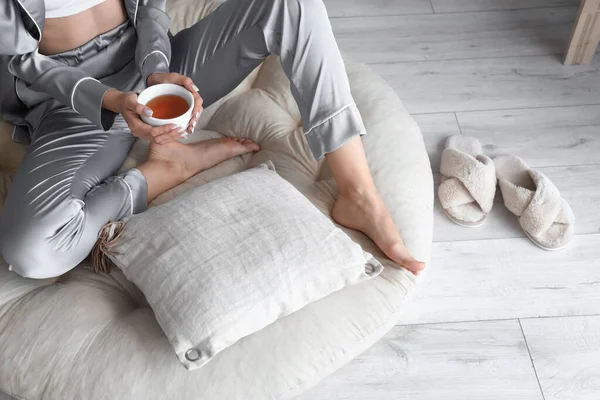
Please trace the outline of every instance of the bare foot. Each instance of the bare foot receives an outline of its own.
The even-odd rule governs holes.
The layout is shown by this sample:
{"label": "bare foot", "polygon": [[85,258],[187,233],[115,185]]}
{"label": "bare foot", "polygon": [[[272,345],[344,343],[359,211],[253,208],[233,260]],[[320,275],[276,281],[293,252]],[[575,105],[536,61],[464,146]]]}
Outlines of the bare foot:
{"label": "bare foot", "polygon": [[369,236],[382,251],[391,259],[416,275],[425,268],[425,264],[414,259],[406,248],[396,227],[387,209],[375,188],[366,191],[347,194],[341,193],[334,205],[332,211],[332,216],[335,221],[346,227],[360,231]]}
{"label": "bare foot", "polygon": [[184,181],[202,171],[210,168],[228,159],[244,154],[260,150],[260,146],[249,139],[241,138],[225,137],[227,138],[210,139],[190,144],[183,144],[176,141],[161,145],[152,144],[150,148],[149,157],[149,161],[159,161],[167,164],[178,173],[181,181]]}

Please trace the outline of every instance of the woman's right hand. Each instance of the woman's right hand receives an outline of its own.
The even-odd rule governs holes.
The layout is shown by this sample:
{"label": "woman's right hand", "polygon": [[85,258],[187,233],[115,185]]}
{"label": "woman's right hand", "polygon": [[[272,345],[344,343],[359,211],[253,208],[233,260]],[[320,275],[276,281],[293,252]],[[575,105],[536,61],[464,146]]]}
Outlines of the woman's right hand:
{"label": "woman's right hand", "polygon": [[140,138],[160,144],[165,144],[177,140],[185,133],[185,129],[173,124],[155,127],[147,124],[141,119],[141,115],[151,116],[152,112],[149,108],[142,104],[138,103],[138,95],[134,92],[119,92],[115,90],[111,90],[105,95],[106,108],[122,114],[133,135]]}

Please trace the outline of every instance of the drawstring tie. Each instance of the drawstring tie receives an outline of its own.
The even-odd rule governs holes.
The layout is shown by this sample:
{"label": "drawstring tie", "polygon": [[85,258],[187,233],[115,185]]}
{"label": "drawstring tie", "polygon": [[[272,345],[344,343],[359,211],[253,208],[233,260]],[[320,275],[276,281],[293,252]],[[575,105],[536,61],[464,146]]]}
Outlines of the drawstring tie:
{"label": "drawstring tie", "polygon": [[106,224],[101,230],[98,238],[91,252],[91,258],[92,270],[96,273],[103,273],[107,274],[111,272],[113,262],[109,259],[108,255],[110,247],[116,245],[125,228],[125,222],[121,221],[114,221]]}

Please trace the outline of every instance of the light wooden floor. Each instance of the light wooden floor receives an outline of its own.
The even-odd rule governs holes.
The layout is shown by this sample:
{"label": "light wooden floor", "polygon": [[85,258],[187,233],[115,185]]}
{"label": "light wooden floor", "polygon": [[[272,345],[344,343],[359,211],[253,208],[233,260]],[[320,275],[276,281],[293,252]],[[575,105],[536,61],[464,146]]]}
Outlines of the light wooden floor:
{"label": "light wooden floor", "polygon": [[570,248],[553,254],[540,250],[527,240],[514,217],[503,207],[500,197],[486,226],[473,230],[451,224],[436,206],[433,258],[426,283],[399,323],[383,340],[305,395],[301,400],[519,400],[600,400],[600,58],[590,66],[562,67],[559,56],[566,46],[579,1],[572,0],[325,0],[340,46],[347,57],[369,64],[389,81],[422,128],[434,171],[439,182],[439,157],[445,138],[456,133],[478,137],[489,155],[516,154],[551,178],[571,205],[577,217],[576,236]]}

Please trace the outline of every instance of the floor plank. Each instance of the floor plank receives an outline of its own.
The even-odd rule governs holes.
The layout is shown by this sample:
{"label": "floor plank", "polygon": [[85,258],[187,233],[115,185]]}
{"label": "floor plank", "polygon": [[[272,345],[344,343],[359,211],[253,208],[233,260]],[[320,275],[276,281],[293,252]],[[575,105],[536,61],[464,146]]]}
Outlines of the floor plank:
{"label": "floor plank", "polygon": [[435,13],[452,12],[481,11],[497,10],[522,9],[544,7],[567,6],[574,6],[578,5],[580,0],[493,0],[431,0]]}
{"label": "floor plank", "polygon": [[399,94],[408,110],[411,114],[503,109],[600,104],[600,61],[594,61],[591,65],[564,67],[556,56],[538,56],[534,57],[517,57],[459,61],[443,61],[388,64],[373,64],[372,67],[384,77]]}
{"label": "floor plank", "polygon": [[435,60],[472,59],[491,57],[521,56],[561,54],[568,45],[568,41],[577,9],[568,7],[531,10],[503,11],[402,16],[383,16],[363,18],[335,18],[331,22],[338,43],[346,57],[368,63],[381,63]]}
{"label": "floor plank", "polygon": [[443,151],[445,142],[447,137],[459,134],[461,133],[454,113],[445,113],[441,114],[423,114],[413,115],[413,117],[421,129],[428,154],[432,167],[434,173],[439,172],[441,153]]}
{"label": "floor plank", "polygon": [[[600,233],[600,175],[598,165],[584,165],[586,166],[563,167],[545,167],[536,169],[546,175],[558,188],[573,210],[576,218],[575,230],[576,234],[585,234]],[[526,237],[515,216],[504,207],[500,191],[497,189],[494,206],[485,224],[478,228],[466,228],[452,223],[445,215],[437,197],[437,189],[439,185],[439,175],[434,176],[436,198],[434,210],[434,242],[511,238]]]}
{"label": "floor plank", "polygon": [[421,400],[455,399],[466,400],[510,400],[542,399],[518,321],[507,321],[426,325],[420,326],[397,326],[373,347],[319,385],[298,398],[302,400],[396,400],[400,399]]}
{"label": "floor plank", "polygon": [[542,389],[546,400],[563,400],[567,399],[586,400],[598,400],[600,396],[600,316],[584,317],[540,319],[523,320],[522,325]]}
{"label": "floor plank", "polygon": [[600,164],[600,106],[579,106],[575,107],[566,107],[457,113],[457,117],[461,130],[465,135],[477,137],[482,144],[487,155],[491,157],[504,154],[514,154],[520,156],[532,167],[560,166],[590,164]]}
{"label": "floor plank", "polygon": [[536,247],[527,238],[483,240],[437,243],[433,244],[432,259],[421,290],[400,320],[401,324],[533,317],[600,314],[600,238],[600,234],[576,236],[570,246],[558,252],[546,252]]}
{"label": "floor plank", "polygon": [[368,2],[363,0],[324,0],[329,16],[333,18],[338,17],[346,17],[378,15],[397,15],[416,14],[433,13],[430,0],[369,0]]}

